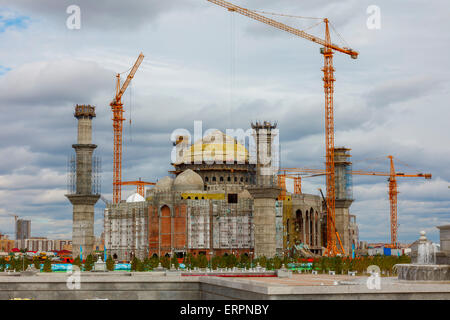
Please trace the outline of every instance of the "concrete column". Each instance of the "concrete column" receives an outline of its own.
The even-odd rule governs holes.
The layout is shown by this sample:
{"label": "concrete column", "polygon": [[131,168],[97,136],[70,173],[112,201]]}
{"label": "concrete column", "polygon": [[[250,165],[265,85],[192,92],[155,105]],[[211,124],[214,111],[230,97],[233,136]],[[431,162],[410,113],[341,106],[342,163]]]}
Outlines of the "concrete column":
{"label": "concrete column", "polygon": [[[335,200],[335,209],[336,229],[339,234],[342,243],[347,255],[351,252],[351,245],[349,229],[349,208],[353,200]],[[337,244],[338,248],[339,246],[338,242]]]}
{"label": "concrete column", "polygon": [[253,220],[254,226],[254,246],[255,258],[263,256],[270,258],[274,257],[276,253],[276,200],[281,190],[277,187],[253,187],[248,189],[254,199],[254,216]]}
{"label": "concrete column", "polygon": [[84,195],[67,195],[68,198],[73,206],[73,222],[72,245],[72,255],[74,258],[80,255],[80,246],[82,249],[83,259],[85,259],[88,255],[92,253],[94,242],[94,204],[99,200],[99,195],[92,195],[88,196]]}
{"label": "concrete column", "polygon": [[306,242],[306,212],[302,211],[302,222],[303,226],[302,231],[302,243],[305,244]]}

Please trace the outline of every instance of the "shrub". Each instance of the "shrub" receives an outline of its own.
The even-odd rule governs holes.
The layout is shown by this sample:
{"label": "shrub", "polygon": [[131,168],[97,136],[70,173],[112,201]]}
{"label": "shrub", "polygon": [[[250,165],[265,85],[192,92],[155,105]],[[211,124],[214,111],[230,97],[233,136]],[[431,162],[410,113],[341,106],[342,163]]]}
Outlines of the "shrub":
{"label": "shrub", "polygon": [[39,258],[35,256],[35,258],[34,256],[32,262],[33,264],[35,269],[39,270],[40,268],[40,262]]}
{"label": "shrub", "polygon": [[43,272],[52,272],[51,263],[50,259],[47,258],[44,263],[43,268]]}
{"label": "shrub", "polygon": [[206,255],[202,254],[198,254],[200,255],[197,258],[197,264],[199,268],[206,268],[208,265],[208,261]]}
{"label": "shrub", "polygon": [[171,265],[175,265],[174,266],[177,270],[179,267],[178,259],[176,255],[177,254],[174,254],[171,260]]}
{"label": "shrub", "polygon": [[80,256],[77,256],[73,261],[72,265],[76,265],[77,266],[81,269],[82,262],[81,261]]}
{"label": "shrub", "polygon": [[87,271],[91,271],[93,269],[94,263],[94,259],[92,255],[90,255],[92,254],[88,255],[85,261],[84,266],[84,270]]}
{"label": "shrub", "polygon": [[217,270],[218,266],[220,265],[221,257],[219,256],[214,256],[213,258],[212,256],[211,263],[211,267],[213,270]]}
{"label": "shrub", "polygon": [[160,261],[162,266],[163,267],[167,269],[171,268],[170,267],[170,258],[166,256],[162,257],[161,257]]}
{"label": "shrub", "polygon": [[138,271],[140,261],[139,260],[137,257],[133,257],[132,261],[131,262],[131,270],[134,271]]}
{"label": "shrub", "polygon": [[156,256],[152,256],[149,260],[149,264],[148,264],[151,269],[154,269],[158,267],[159,263],[159,258]]}
{"label": "shrub", "polygon": [[108,271],[114,271],[115,264],[114,259],[112,259],[111,255],[109,255],[106,261],[106,267]]}

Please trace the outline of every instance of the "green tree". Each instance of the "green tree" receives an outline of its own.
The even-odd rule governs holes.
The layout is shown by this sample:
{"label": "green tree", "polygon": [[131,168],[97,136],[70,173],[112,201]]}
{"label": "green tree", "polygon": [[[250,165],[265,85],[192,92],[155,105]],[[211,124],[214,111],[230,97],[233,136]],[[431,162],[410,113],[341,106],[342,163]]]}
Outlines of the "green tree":
{"label": "green tree", "polygon": [[267,264],[267,258],[264,256],[261,257],[257,259],[257,263],[259,263],[261,267],[266,268]]}
{"label": "green tree", "polygon": [[106,267],[108,271],[114,271],[115,263],[115,262],[111,255],[109,255],[106,261]]}
{"label": "green tree", "polygon": [[134,256],[131,262],[131,270],[134,271],[138,271],[140,261],[139,260],[136,256]]}
{"label": "green tree", "polygon": [[171,259],[171,265],[174,265],[174,268],[178,269],[179,267],[178,259],[176,255],[175,253]]}
{"label": "green tree", "polygon": [[274,270],[277,270],[281,268],[282,264],[282,259],[281,261],[280,257],[276,256],[273,259],[273,266]]}
{"label": "green tree", "polygon": [[192,269],[193,268],[195,264],[195,260],[194,256],[190,253],[189,253],[184,257],[183,262],[185,264],[186,268]]}
{"label": "green tree", "polygon": [[214,256],[213,258],[212,256],[211,263],[211,267],[213,270],[217,270],[218,267],[220,263],[221,257],[219,256]]}
{"label": "green tree", "polygon": [[72,265],[76,265],[77,266],[81,269],[82,262],[81,261],[80,256],[77,256],[73,261]]}
{"label": "green tree", "polygon": [[237,264],[237,257],[233,254],[232,254],[227,257],[227,268],[232,268],[236,266]]}
{"label": "green tree", "polygon": [[160,262],[162,266],[163,267],[167,269],[171,268],[170,267],[170,258],[166,256],[162,256],[164,257],[161,257]]}
{"label": "green tree", "polygon": [[248,269],[250,266],[250,257],[249,259],[248,255],[243,254],[239,256],[238,265],[240,268],[244,268]]}
{"label": "green tree", "polygon": [[40,263],[41,265],[39,258],[36,256],[34,256],[32,262],[34,266],[35,269],[39,270],[40,268]]}
{"label": "green tree", "polygon": [[46,258],[44,264],[43,268],[43,272],[52,272],[51,264],[52,266],[50,259],[47,258],[47,260]]}
{"label": "green tree", "polygon": [[84,270],[87,271],[91,271],[93,269],[94,263],[94,259],[92,255],[90,254],[89,254],[86,259],[84,265]]}
{"label": "green tree", "polygon": [[207,258],[205,254],[199,254],[198,258],[197,259],[197,264],[199,268],[207,268],[208,264],[208,262]]}
{"label": "green tree", "polygon": [[0,271],[4,271],[6,267],[6,265],[7,263],[5,258],[3,257],[1,257],[0,260]]}
{"label": "green tree", "polygon": [[157,268],[159,264],[159,260],[158,256],[152,256],[149,260],[149,266],[152,270],[153,269]]}
{"label": "green tree", "polygon": [[142,262],[142,270],[140,271],[147,271],[151,269],[151,265],[150,267],[151,262],[149,258],[147,256]]}

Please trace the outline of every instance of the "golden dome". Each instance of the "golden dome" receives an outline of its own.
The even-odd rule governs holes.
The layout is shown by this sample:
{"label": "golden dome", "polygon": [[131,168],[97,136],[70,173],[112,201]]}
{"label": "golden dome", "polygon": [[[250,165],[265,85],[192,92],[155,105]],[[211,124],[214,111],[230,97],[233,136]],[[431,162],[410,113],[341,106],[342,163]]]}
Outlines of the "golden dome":
{"label": "golden dome", "polygon": [[179,163],[192,164],[196,162],[198,163],[205,162],[213,164],[214,163],[223,163],[232,162],[247,163],[249,158],[248,151],[245,147],[232,137],[227,135],[220,131],[216,130],[199,140],[189,147],[183,150],[183,153]]}

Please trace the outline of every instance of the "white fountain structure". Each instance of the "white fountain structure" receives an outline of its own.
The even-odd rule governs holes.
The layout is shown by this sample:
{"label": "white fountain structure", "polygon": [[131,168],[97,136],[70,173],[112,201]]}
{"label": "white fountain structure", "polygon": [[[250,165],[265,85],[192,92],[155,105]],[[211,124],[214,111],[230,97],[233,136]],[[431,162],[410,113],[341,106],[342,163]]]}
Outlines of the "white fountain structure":
{"label": "white fountain structure", "polygon": [[[436,254],[442,255],[447,253],[443,252],[437,253],[436,246],[427,239],[425,231],[421,231],[419,240],[417,244],[417,247],[413,246],[414,247],[411,253],[411,264],[398,264],[395,266],[398,273],[398,280],[423,281],[450,281],[450,265],[446,264],[436,264]],[[442,242],[442,232],[441,234],[441,244]]]}
{"label": "white fountain structure", "polygon": [[426,232],[421,230],[420,235],[419,242],[417,250],[416,264],[421,265],[430,265],[435,264],[436,260],[436,250],[434,245],[430,242],[428,240],[426,237]]}

